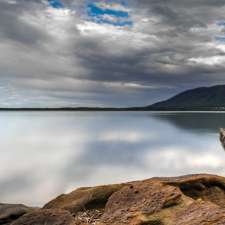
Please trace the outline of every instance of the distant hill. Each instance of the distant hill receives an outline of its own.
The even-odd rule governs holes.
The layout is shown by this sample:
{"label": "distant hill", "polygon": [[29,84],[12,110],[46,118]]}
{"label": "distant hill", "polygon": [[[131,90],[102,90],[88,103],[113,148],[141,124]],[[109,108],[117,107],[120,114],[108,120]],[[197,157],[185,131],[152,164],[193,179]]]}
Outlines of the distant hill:
{"label": "distant hill", "polygon": [[202,87],[185,91],[167,100],[159,102],[147,107],[150,110],[225,110],[225,85],[216,85],[218,86],[206,87]]}

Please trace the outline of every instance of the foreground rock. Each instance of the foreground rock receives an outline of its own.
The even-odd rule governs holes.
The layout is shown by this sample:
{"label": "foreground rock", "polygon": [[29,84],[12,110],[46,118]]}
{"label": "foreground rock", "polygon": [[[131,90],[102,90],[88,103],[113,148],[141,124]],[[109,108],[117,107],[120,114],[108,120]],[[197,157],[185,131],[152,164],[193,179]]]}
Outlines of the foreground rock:
{"label": "foreground rock", "polygon": [[0,224],[9,224],[13,221],[17,219],[23,215],[30,212],[34,210],[34,208],[32,208],[19,204],[0,204]]}
{"label": "foreground rock", "polygon": [[52,210],[45,210],[41,209],[43,210],[37,210],[33,212],[27,214],[21,217],[17,220],[10,225],[74,225],[74,220],[73,216],[68,212],[69,211],[56,209]]}
{"label": "foreground rock", "polygon": [[211,175],[191,175],[189,176],[170,178],[153,178],[148,180],[132,182],[118,185],[101,186],[92,188],[84,188],[78,189],[66,195],[62,195],[53,200],[45,205],[43,209],[34,211],[26,214],[15,221],[11,225],[38,225],[40,224],[53,225],[122,225],[126,224],[131,225],[225,225],[225,178]]}

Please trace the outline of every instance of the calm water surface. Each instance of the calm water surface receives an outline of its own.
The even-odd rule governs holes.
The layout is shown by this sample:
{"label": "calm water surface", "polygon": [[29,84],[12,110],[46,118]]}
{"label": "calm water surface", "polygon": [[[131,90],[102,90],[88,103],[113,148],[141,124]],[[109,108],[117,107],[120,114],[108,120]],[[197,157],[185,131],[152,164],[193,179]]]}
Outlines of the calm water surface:
{"label": "calm water surface", "polygon": [[59,194],[67,192],[81,186],[88,186],[149,178],[153,176],[172,176],[190,173],[213,173],[225,175],[225,153],[218,140],[218,128],[225,126],[225,113],[162,113],[140,112],[0,112],[0,141],[1,145],[0,170],[0,202],[15,203],[21,203],[40,206]]}

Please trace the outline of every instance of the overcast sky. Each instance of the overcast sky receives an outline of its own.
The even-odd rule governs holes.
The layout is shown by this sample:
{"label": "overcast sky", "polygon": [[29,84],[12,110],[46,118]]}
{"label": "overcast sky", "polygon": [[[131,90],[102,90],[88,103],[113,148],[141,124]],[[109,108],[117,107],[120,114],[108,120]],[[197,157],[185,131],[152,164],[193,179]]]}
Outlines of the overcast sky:
{"label": "overcast sky", "polygon": [[225,83],[225,0],[107,0],[48,0],[0,0],[0,107],[25,107],[84,106],[134,106],[147,105],[162,99],[167,98],[183,90],[200,86],[206,86]]}

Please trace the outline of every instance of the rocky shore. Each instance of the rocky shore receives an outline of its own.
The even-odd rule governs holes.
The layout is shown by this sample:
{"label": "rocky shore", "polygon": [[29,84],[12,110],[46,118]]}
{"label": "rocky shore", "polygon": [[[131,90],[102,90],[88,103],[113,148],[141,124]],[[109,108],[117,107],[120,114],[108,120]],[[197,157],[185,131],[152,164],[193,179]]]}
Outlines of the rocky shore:
{"label": "rocky shore", "polygon": [[225,225],[225,178],[213,175],[199,174],[201,175],[190,175],[181,177],[161,178],[153,178],[142,181],[138,181],[121,184],[83,188],[78,189],[68,194],[64,194],[49,202],[42,208],[33,208],[21,205],[0,204],[0,225],[11,225],[122,225],[126,224],[131,225]]}

